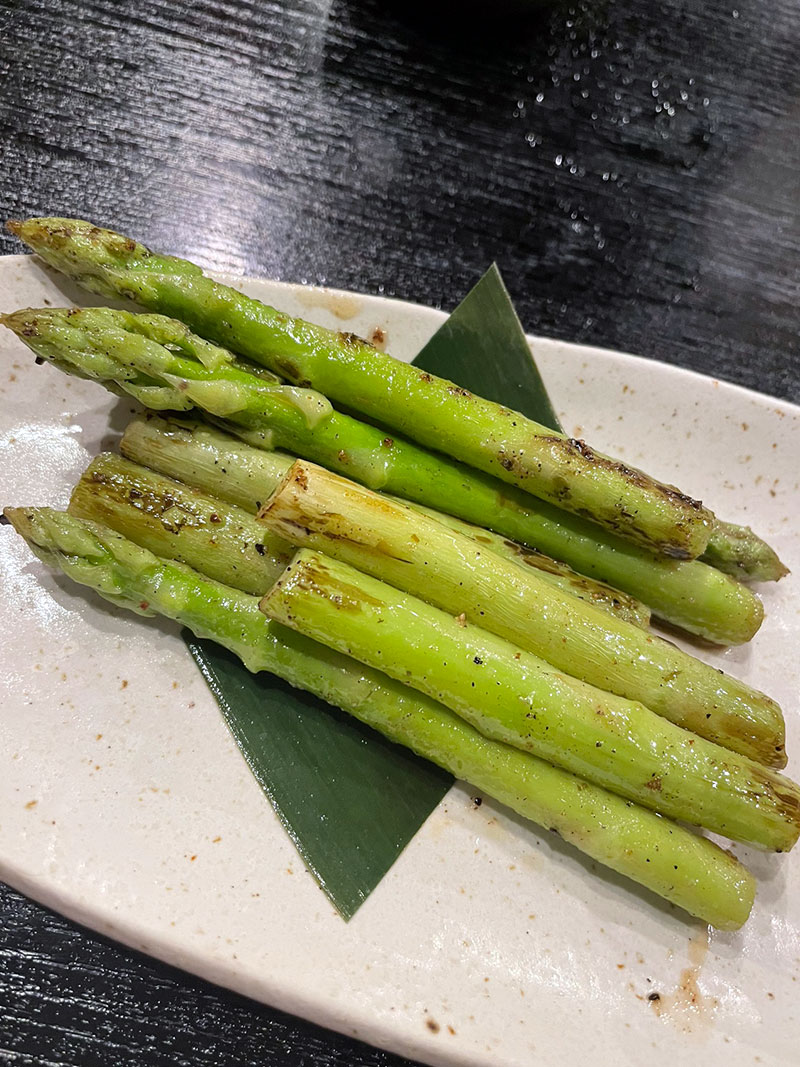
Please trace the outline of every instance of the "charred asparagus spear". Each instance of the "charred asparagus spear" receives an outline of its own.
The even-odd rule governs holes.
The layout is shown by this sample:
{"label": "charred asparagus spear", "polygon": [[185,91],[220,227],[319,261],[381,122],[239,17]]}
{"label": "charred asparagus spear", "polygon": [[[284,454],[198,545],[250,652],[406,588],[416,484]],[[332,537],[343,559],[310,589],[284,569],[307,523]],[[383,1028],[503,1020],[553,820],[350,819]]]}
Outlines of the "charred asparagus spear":
{"label": "charred asparagus spear", "polygon": [[610,584],[646,602],[660,617],[718,643],[738,643],[751,639],[764,617],[761,602],[742,585],[701,563],[660,560],[593,525],[464,466],[324,407],[324,398],[304,392],[292,392],[250,376],[224,351],[201,341],[179,323],[159,316],[135,316],[106,309],[65,310],[43,309],[18,312],[0,319],[38,354],[60,367],[131,392],[144,403],[159,407],[195,405],[214,416],[226,415],[225,426],[262,449],[285,448],[371,486],[446,512],[563,560],[580,572]]}
{"label": "charred asparagus spear", "polygon": [[508,641],[323,554],[302,548],[286,572],[260,603],[268,617],[385,672],[446,705],[488,737],[528,751],[642,805],[733,838],[781,851],[791,849],[800,833],[800,787],[778,773],[676,726],[637,702],[609,694],[566,675]]}
{"label": "charred asparagus spear", "polygon": [[604,690],[641,702],[653,711],[698,734],[769,765],[785,766],[784,725],[780,708],[769,697],[720,672],[660,638],[564,594],[518,566],[487,553],[478,543],[397,501],[391,501],[312,463],[296,462],[259,513],[272,532],[301,547],[315,548],[439,607],[454,616],[459,615],[532,652],[560,670]]}
{"label": "charred asparagus spear", "polygon": [[679,560],[693,558],[703,553],[713,529],[713,515],[697,501],[639,471],[591,450],[584,442],[568,438],[517,413],[390,357],[354,335],[337,333],[291,317],[208,278],[195,265],[173,257],[159,256],[135,241],[80,220],[45,218],[9,224],[11,229],[47,261],[97,293],[132,298],[149,310],[176,317],[204,336],[266,366],[297,385],[312,386],[342,404],[411,438],[598,524],[646,548]]}
{"label": "charred asparagus spear", "polygon": [[290,543],[269,531],[248,512],[110,453],[95,457],[71,494],[69,509],[71,514],[108,527],[161,557],[189,564],[217,581],[253,595],[262,595],[277,578],[292,557],[294,549]]}
{"label": "charred asparagus spear", "polygon": [[267,670],[339,706],[381,732],[468,781],[524,817],[555,830],[584,853],[709,923],[724,929],[737,929],[749,916],[754,894],[754,879],[737,860],[710,841],[530,755],[486,738],[444,707],[377,672],[265,619],[255,598],[221,585],[184,566],[168,563],[104,528],[49,509],[17,508],[4,513],[44,562],[123,606],[139,611],[146,600],[150,611],[185,624],[197,634],[214,639],[238,655],[251,671]]}
{"label": "charred asparagus spear", "polygon": [[[255,514],[263,501],[278,485],[294,460],[283,453],[267,453],[253,448],[197,420],[167,421],[157,417],[137,417],[127,428],[121,443],[122,454],[142,465],[159,471],[212,496]],[[469,537],[484,548],[526,569],[533,568],[541,579],[604,610],[643,628],[648,627],[650,615],[645,605],[605,584],[578,574],[566,565],[491,532],[418,504],[412,506]],[[125,467],[118,459],[107,455],[104,459],[106,473],[114,466],[117,478]],[[114,523],[101,515],[84,515],[117,528]],[[92,489],[103,497],[112,489],[92,485]],[[127,476],[135,493],[136,472],[130,471]],[[84,480],[96,481],[93,464]]]}

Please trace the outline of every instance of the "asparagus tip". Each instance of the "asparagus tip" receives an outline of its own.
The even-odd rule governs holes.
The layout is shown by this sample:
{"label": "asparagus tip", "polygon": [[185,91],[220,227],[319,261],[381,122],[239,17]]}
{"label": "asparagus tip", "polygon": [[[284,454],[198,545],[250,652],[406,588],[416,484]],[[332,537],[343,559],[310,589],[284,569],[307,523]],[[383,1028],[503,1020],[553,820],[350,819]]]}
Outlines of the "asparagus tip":
{"label": "asparagus tip", "polygon": [[32,517],[30,513],[30,509],[19,507],[7,507],[2,510],[2,525],[11,525],[20,536],[27,540],[31,539],[33,535],[33,530]]}
{"label": "asparagus tip", "polygon": [[15,236],[19,236],[23,225],[20,220],[10,219],[6,223],[6,229]]}
{"label": "asparagus tip", "polygon": [[36,316],[38,313],[35,309],[27,308],[3,314],[0,314],[0,324],[8,328],[19,336],[31,337],[36,336],[38,330]]}

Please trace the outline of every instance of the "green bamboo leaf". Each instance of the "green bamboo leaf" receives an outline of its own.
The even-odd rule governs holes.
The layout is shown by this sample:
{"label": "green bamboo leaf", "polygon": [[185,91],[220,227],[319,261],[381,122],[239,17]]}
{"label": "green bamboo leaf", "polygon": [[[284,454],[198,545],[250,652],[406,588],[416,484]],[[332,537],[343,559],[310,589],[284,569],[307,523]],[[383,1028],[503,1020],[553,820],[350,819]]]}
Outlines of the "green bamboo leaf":
{"label": "green bamboo leaf", "polygon": [[483,397],[511,407],[532,419],[557,431],[562,429],[539,372],[512,302],[496,264],[492,265],[414,360],[414,364],[438,376],[446,378]]}
{"label": "green bamboo leaf", "polygon": [[[238,746],[309,870],[345,919],[352,917],[451,786],[453,777],[311,695],[293,689],[272,675],[252,675],[232,655],[212,642],[197,640],[185,631],[184,638],[219,705]],[[507,404],[556,429],[561,429],[498,269],[493,264],[416,358],[414,364],[489,398]]]}

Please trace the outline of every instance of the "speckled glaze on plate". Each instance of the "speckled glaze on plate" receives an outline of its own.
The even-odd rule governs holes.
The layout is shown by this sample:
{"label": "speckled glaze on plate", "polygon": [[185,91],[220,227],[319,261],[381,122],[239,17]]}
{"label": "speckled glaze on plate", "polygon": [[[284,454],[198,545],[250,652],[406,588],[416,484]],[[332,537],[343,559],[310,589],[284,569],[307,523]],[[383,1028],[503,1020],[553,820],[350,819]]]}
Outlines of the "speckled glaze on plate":
{"label": "speckled glaze on plate", "polygon": [[[800,1044],[800,852],[781,857],[735,848],[760,878],[756,907],[747,927],[737,934],[713,933],[585,860],[554,837],[456,785],[349,925],[339,918],[304,869],[228,735],[213,700],[172,625],[128,616],[45,570],[8,527],[0,529],[0,563],[4,603],[0,730],[0,876],[30,896],[113,938],[242,993],[426,1063],[512,1067],[568,1063],[670,1065],[721,1055],[728,1065],[797,1063]],[[798,471],[800,408],[673,368],[615,353],[534,338],[535,355],[567,430],[680,486],[732,520],[749,522],[772,542],[796,575],[800,570]],[[3,504],[66,504],[70,488],[93,453],[113,445],[133,408],[98,387],[34,365],[30,353],[5,331],[0,338],[0,474]],[[746,649],[694,651],[776,696],[786,710],[790,775],[800,776],[800,731],[797,714],[800,577],[763,588],[768,621]],[[442,313],[389,300],[240,279],[233,283],[295,314],[374,337],[398,357],[410,360],[443,320]],[[0,259],[0,311],[87,299],[25,256]]]}

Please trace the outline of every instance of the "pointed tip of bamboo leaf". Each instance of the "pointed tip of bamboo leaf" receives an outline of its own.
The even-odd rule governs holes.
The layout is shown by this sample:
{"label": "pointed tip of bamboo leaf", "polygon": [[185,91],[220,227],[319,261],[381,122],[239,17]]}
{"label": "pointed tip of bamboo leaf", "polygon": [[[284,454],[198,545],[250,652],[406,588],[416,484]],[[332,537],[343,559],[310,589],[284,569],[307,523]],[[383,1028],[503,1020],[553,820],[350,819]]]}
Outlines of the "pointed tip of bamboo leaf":
{"label": "pointed tip of bamboo leaf", "polygon": [[496,261],[491,265],[413,361],[415,366],[448,379],[480,396],[520,411],[529,418],[560,432],[562,428],[551,402],[524,331]]}

